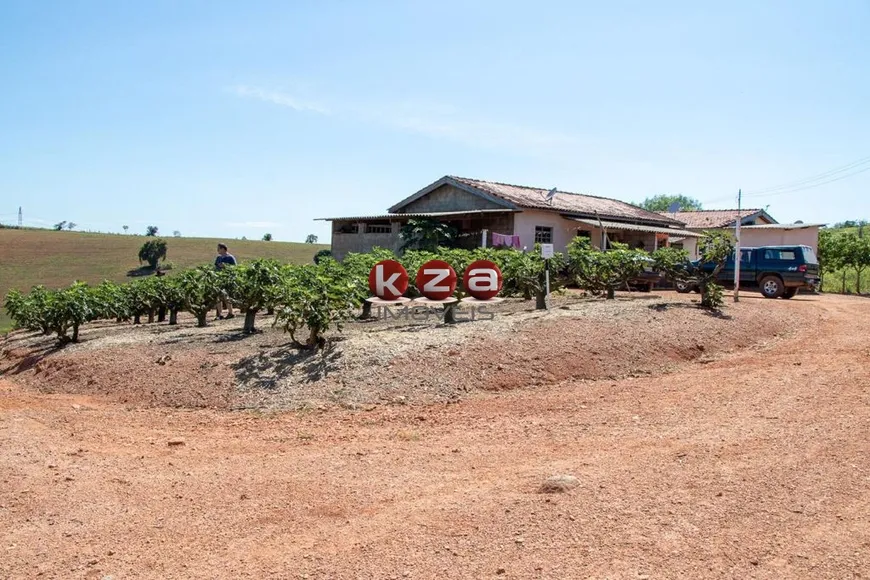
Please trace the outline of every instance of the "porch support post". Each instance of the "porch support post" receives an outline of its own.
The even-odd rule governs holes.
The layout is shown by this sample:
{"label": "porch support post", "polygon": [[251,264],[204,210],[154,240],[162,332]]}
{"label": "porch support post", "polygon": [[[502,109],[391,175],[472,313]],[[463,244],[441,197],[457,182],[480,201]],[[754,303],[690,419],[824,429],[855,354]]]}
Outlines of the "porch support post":
{"label": "porch support post", "polygon": [[488,230],[483,228],[482,233],[481,247],[486,249],[487,245],[487,234]]}

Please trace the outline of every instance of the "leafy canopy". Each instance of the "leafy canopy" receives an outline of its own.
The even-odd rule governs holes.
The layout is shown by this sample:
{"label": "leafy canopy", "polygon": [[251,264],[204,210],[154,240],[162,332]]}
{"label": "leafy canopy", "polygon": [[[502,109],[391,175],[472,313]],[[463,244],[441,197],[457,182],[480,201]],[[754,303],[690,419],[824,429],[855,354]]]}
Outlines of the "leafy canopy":
{"label": "leafy canopy", "polygon": [[646,198],[643,202],[635,204],[649,211],[660,212],[667,212],[672,204],[677,203],[680,207],[680,211],[686,211],[699,210],[703,209],[701,202],[696,199],[683,195],[660,194],[655,196]]}
{"label": "leafy canopy", "polygon": [[400,230],[399,235],[403,241],[402,250],[411,249],[434,251],[440,246],[448,246],[457,238],[458,232],[455,228],[432,218],[421,218],[417,219],[410,219]]}
{"label": "leafy canopy", "polygon": [[145,242],[141,247],[138,254],[139,262],[147,262],[152,269],[156,269],[159,261],[161,260],[165,260],[167,253],[167,243],[162,239],[156,239]]}

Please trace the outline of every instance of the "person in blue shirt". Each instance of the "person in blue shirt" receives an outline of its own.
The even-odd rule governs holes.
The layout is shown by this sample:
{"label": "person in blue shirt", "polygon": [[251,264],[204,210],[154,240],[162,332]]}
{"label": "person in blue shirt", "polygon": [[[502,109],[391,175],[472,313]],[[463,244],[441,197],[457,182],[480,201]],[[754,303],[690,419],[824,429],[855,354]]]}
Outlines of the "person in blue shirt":
{"label": "person in blue shirt", "polygon": [[[215,260],[215,269],[221,270],[229,265],[234,267],[237,263],[233,255],[229,254],[227,246],[220,242],[217,247],[218,255]],[[224,292],[219,299],[216,306],[216,315],[217,319],[230,319],[234,317],[232,306],[227,295]],[[229,313],[224,317],[222,314],[222,305]]]}

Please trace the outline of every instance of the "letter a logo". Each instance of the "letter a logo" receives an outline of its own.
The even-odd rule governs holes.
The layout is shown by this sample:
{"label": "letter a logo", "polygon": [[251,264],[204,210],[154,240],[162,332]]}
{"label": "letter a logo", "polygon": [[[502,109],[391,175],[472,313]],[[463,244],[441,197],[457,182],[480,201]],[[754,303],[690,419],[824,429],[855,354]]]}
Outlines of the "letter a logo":
{"label": "letter a logo", "polygon": [[500,270],[496,264],[487,260],[479,260],[470,264],[466,269],[463,276],[463,284],[467,293],[474,298],[481,300],[489,300],[495,297],[501,289],[503,281],[502,274]]}

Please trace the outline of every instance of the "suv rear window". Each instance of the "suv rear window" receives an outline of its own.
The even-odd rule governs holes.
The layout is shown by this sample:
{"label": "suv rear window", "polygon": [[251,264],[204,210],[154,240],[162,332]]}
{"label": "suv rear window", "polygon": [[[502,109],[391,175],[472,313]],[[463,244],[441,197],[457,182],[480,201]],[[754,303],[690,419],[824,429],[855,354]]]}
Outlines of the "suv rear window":
{"label": "suv rear window", "polygon": [[764,259],[767,260],[793,261],[797,259],[797,256],[795,250],[788,250],[770,249],[766,249],[764,255]]}
{"label": "suv rear window", "polygon": [[810,247],[803,247],[802,250],[805,262],[809,264],[818,264],[818,260],[813,249]]}

